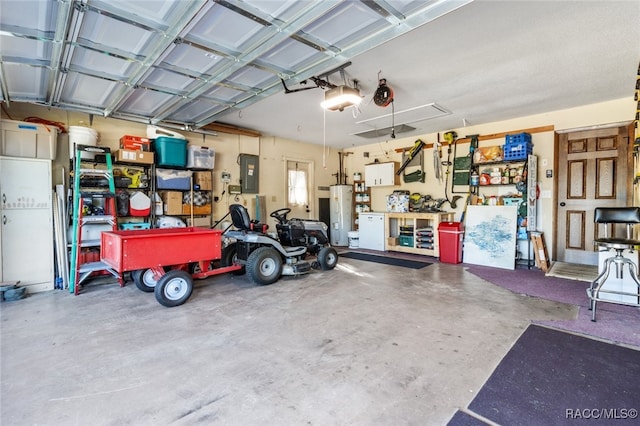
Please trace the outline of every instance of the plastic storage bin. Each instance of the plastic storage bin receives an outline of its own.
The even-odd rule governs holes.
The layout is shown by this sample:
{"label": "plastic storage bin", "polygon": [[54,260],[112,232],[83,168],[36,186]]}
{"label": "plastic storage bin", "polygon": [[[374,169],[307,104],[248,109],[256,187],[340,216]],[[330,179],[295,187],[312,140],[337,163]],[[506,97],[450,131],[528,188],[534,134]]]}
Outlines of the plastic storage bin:
{"label": "plastic storage bin", "polygon": [[414,247],[414,240],[413,236],[400,235],[398,238],[399,238],[399,242],[400,246],[413,247]]}
{"label": "plastic storage bin", "polygon": [[440,261],[443,263],[448,263],[457,264],[462,262],[463,236],[464,234],[461,222],[441,222],[438,227],[438,231],[440,251]]}
{"label": "plastic storage bin", "polygon": [[187,170],[178,170],[156,169],[156,188],[158,189],[177,190],[186,191],[190,189],[192,172]]}
{"label": "plastic storage bin", "polygon": [[214,169],[215,159],[215,153],[214,149],[206,146],[189,145],[187,155],[187,168],[207,169],[211,170]]}
{"label": "plastic storage bin", "polygon": [[159,137],[155,139],[153,144],[156,155],[156,164],[160,166],[186,167],[187,161],[187,140],[168,137]]}
{"label": "plastic storage bin", "polygon": [[505,144],[503,148],[505,161],[522,160],[526,160],[528,155],[533,153],[533,145],[529,142],[518,142],[511,144]]}
{"label": "plastic storage bin", "polygon": [[150,229],[150,223],[148,222],[130,222],[126,223],[122,223],[119,225],[121,230],[133,230]]}
{"label": "plastic storage bin", "polygon": [[0,155],[14,157],[37,158],[53,160],[56,156],[57,148],[58,128],[29,122],[10,120],[0,120]]}

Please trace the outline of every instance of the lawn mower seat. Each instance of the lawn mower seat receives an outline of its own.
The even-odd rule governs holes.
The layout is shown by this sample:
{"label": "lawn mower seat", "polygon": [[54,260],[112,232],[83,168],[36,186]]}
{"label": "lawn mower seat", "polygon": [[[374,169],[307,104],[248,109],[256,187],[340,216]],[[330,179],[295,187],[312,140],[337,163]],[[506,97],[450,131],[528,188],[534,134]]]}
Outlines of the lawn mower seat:
{"label": "lawn mower seat", "polygon": [[251,221],[249,217],[248,213],[246,209],[243,205],[237,204],[233,204],[229,206],[229,209],[233,225],[239,230],[257,232],[265,234],[269,226],[267,224],[263,224],[257,221]]}

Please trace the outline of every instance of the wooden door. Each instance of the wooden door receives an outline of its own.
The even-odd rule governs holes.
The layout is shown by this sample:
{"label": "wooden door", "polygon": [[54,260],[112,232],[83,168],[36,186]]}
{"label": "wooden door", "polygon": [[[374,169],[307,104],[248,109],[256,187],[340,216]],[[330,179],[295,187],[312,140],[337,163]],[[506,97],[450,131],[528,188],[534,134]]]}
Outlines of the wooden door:
{"label": "wooden door", "polygon": [[630,194],[632,166],[629,129],[625,127],[615,127],[560,134],[558,148],[558,184],[556,218],[557,229],[556,244],[556,260],[564,262],[595,265],[599,260],[593,246],[593,241],[598,231],[594,224],[594,208],[599,207],[613,207],[630,205]]}

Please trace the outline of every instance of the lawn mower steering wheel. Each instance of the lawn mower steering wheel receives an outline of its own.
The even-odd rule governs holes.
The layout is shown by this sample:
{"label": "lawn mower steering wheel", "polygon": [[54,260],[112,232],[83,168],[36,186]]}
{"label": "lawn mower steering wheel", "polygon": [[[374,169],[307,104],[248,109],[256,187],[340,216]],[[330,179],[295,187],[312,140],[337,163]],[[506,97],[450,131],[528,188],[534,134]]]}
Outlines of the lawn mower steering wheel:
{"label": "lawn mower steering wheel", "polygon": [[271,213],[270,216],[274,218],[281,224],[285,224],[287,221],[287,214],[291,212],[291,208],[281,208]]}

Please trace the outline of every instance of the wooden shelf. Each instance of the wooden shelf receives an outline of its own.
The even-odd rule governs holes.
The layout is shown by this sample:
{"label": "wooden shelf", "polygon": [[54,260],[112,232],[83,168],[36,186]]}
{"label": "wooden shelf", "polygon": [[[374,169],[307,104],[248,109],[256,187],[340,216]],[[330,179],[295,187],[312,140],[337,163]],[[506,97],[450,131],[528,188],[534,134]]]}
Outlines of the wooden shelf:
{"label": "wooden shelf", "polygon": [[[389,213],[385,214],[385,237],[386,239],[385,250],[439,257],[440,251],[438,232],[438,227],[440,223],[454,220],[454,212],[439,212],[437,213]],[[421,236],[420,232],[426,228],[431,228],[431,233],[430,242],[426,248],[416,247],[416,243]],[[400,245],[400,235],[408,232],[412,235],[404,235],[412,238],[413,246]],[[411,228],[411,232],[406,230]]]}
{"label": "wooden shelf", "polygon": [[[354,180],[353,186],[352,217],[352,230],[357,231],[358,229],[358,214],[362,212],[363,213],[371,211],[371,195],[370,188],[366,186],[365,181],[363,180]],[[356,206],[361,206],[366,208],[366,211],[358,211]],[[357,198],[366,198],[367,201],[362,201],[364,200],[357,201]]]}

